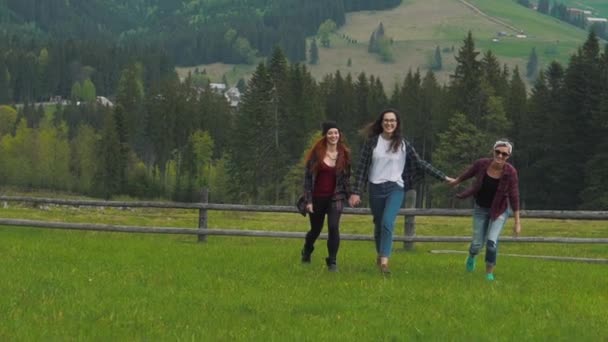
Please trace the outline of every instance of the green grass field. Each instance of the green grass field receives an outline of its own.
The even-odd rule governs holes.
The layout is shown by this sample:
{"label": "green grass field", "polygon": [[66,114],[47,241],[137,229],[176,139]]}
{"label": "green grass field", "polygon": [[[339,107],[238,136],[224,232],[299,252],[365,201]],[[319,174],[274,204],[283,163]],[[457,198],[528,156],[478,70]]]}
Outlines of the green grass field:
{"label": "green grass field", "polygon": [[[550,340],[600,341],[608,339],[608,279],[605,265],[549,261],[500,256],[494,284],[484,280],[481,262],[476,273],[464,273],[464,255],[438,255],[427,253],[432,249],[466,250],[467,243],[443,244],[417,243],[415,251],[405,252],[397,242],[392,260],[393,276],[385,280],[376,269],[372,242],[343,241],[339,256],[340,271],[334,274],[326,271],[323,261],[325,254],[324,241],[318,241],[311,266],[299,264],[299,253],[302,243],[299,239],[209,237],[207,243],[196,243],[196,236],[183,236],[85,232],[14,227],[0,227],[0,318],[0,340],[278,340],[383,340],[398,341],[421,340]],[[0,217],[61,221],[180,227],[194,227],[198,218],[195,210],[158,210],[78,209],[48,206],[43,210],[9,203],[9,207],[0,209]],[[210,212],[209,223],[210,228],[229,228],[304,231],[308,228],[306,219],[296,214]],[[606,237],[607,223],[598,221],[524,220],[523,227],[525,236],[559,236]],[[511,253],[604,258],[608,256],[608,246],[503,243],[500,252]],[[470,218],[418,218],[417,223],[418,235],[469,235]],[[371,217],[345,215],[342,224],[342,233],[370,233]],[[398,218],[397,227],[403,227],[403,218]]]}

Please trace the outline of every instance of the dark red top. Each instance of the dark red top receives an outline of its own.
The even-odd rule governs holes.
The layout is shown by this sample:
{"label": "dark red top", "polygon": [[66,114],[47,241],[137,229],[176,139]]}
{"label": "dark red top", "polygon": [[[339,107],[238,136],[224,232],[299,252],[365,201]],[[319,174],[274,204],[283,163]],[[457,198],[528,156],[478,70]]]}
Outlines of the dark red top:
{"label": "dark red top", "polygon": [[[510,164],[506,163],[504,167],[503,173],[499,181],[490,209],[490,215],[491,219],[495,219],[505,211],[509,205],[513,211],[519,211],[519,186],[517,170]],[[493,159],[485,158],[476,161],[462,174],[458,178],[463,181],[472,177],[475,177],[472,187],[457,195],[458,198],[465,198],[471,196],[477,197],[483,183],[483,179],[492,160]]]}
{"label": "dark red top", "polygon": [[318,172],[316,176],[316,181],[313,192],[313,197],[329,197],[333,196],[336,189],[336,168],[328,166],[324,161],[320,161]]}

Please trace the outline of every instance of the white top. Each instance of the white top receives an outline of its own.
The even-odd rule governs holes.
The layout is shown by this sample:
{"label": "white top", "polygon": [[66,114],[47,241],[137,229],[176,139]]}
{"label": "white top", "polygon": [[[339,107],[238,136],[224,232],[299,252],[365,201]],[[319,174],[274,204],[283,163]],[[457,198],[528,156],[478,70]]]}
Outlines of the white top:
{"label": "white top", "polygon": [[386,182],[397,182],[402,188],[404,185],[402,175],[406,160],[406,155],[405,146],[403,143],[397,152],[393,152],[390,145],[392,141],[384,139],[380,134],[377,145],[373,151],[372,156],[372,160],[369,175],[369,181],[374,184],[378,184]]}

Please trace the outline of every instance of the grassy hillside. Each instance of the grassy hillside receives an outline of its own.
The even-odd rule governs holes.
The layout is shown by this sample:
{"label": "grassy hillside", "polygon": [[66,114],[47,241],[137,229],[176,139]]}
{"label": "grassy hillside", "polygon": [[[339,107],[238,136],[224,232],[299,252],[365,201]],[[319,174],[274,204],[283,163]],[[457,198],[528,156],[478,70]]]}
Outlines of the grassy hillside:
{"label": "grassy hillside", "polygon": [[[484,0],[469,0],[471,4],[478,8],[481,14],[458,0],[409,0],[404,2],[399,7],[384,11],[363,11],[348,14],[345,25],[332,37],[330,48],[320,48],[318,65],[310,66],[313,75],[319,79],[325,75],[339,70],[344,73],[358,74],[363,71],[381,77],[388,92],[396,80],[400,82],[410,69],[414,70],[418,68],[423,72],[428,68],[430,59],[436,47],[449,50],[453,47],[456,52],[470,29],[473,33],[479,51],[490,49],[498,55],[500,61],[512,67],[518,65],[521,70],[525,70],[525,65],[532,48],[536,47],[541,66],[545,66],[553,60],[567,63],[569,57],[583,42],[587,35],[585,31],[518,5],[512,1]],[[381,63],[376,55],[368,54],[367,47],[370,35],[381,21],[384,25],[387,37],[393,37],[394,63]],[[442,52],[444,70],[438,73],[439,81],[446,81],[456,65],[451,51]],[[229,66],[219,69],[230,70],[229,81],[249,73],[254,67],[234,69]],[[513,36],[499,37],[501,41],[493,42],[498,32],[505,32],[510,35],[520,30],[528,36],[524,40]],[[356,40],[358,43],[349,43],[343,36]],[[352,60],[352,66],[347,66],[348,58]],[[219,70],[215,65],[211,70]],[[218,72],[218,81],[222,73]],[[201,70],[206,66],[198,66]]]}

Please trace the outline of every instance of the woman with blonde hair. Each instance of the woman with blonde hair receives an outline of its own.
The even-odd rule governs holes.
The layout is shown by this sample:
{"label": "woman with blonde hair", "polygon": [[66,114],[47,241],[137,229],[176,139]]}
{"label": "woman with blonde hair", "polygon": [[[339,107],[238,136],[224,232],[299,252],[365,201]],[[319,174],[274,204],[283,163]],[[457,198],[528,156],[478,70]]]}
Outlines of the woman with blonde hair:
{"label": "woman with blonde hair", "polygon": [[507,162],[513,151],[513,145],[508,139],[500,139],[493,144],[493,157],[479,159],[458,177],[449,184],[453,186],[475,176],[475,180],[469,189],[457,195],[458,198],[474,197],[473,222],[473,229],[472,240],[469,250],[469,255],[466,260],[466,270],[472,272],[475,268],[475,257],[486,244],[485,262],[486,266],[486,279],[493,282],[497,255],[498,238],[511,211],[514,216],[513,234],[517,237],[521,231],[519,208],[519,186],[517,170]]}

